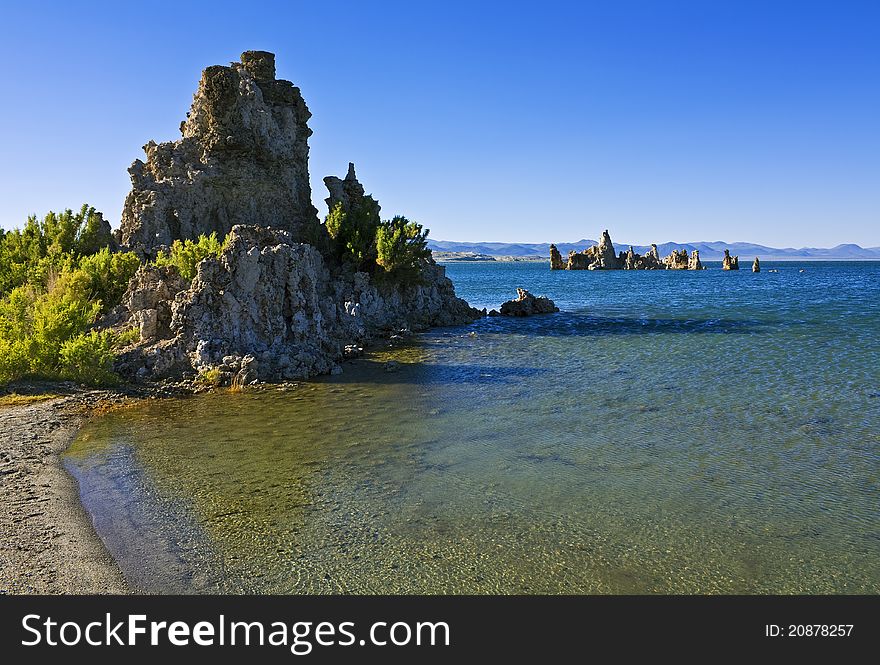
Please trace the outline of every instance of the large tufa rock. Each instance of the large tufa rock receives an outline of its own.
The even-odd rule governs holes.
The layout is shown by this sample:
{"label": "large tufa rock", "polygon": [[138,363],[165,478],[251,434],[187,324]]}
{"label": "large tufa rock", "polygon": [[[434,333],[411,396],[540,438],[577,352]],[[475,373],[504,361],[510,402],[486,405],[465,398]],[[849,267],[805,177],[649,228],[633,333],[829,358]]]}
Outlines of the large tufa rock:
{"label": "large tufa rock", "polygon": [[688,264],[688,270],[702,270],[703,266],[700,260],[699,254],[699,250],[694,249],[691,254]]}
{"label": "large tufa rock", "polygon": [[227,247],[218,259],[209,259],[202,262],[189,290],[175,302],[172,331],[184,347],[193,369],[200,370],[223,364],[232,365],[226,357],[254,358],[246,363],[252,377],[292,379],[330,371],[341,354],[344,334],[335,303],[327,297],[329,276],[320,253],[310,245],[294,243],[287,231],[250,226],[237,226],[233,230]]}
{"label": "large tufa rock", "polygon": [[216,232],[223,237],[234,225],[247,223],[287,230],[294,240],[321,244],[323,231],[312,203],[308,171],[308,138],[312,132],[306,124],[311,115],[298,89],[288,81],[275,79],[274,54],[260,51],[243,52],[240,63],[205,68],[186,121],[181,124],[182,139],[158,144],[152,141],[145,145],[146,161],[136,160],[129,169],[133,188],[125,200],[119,237],[121,244],[146,256],[176,240]]}
{"label": "large tufa rock", "polygon": [[724,249],[724,255],[722,259],[722,270],[739,270],[738,260],[738,256],[731,257],[728,249]]}
{"label": "large tufa rock", "polygon": [[558,250],[555,244],[551,244],[549,248],[550,254],[550,266],[551,270],[561,270],[565,269],[565,265],[562,259],[561,253]]}
{"label": "large tufa rock", "polygon": [[[337,363],[368,339],[396,331],[468,323],[482,315],[457,296],[444,268],[428,258],[423,261],[418,280],[403,284],[386,280],[375,283],[369,275],[338,264],[328,249],[326,228],[318,224],[308,181],[308,111],[297,89],[288,82],[275,80],[273,54],[249,50],[237,65],[206,68],[179,142],[147,145],[147,161],[132,165],[133,188],[126,201],[121,236],[123,242],[146,256],[177,239],[216,231],[229,236],[219,257],[202,260],[190,284],[170,268],[143,267],[132,281],[125,298],[126,320],[137,323],[142,339],[118,358],[117,371],[128,378],[149,379],[217,370],[224,381],[287,380],[342,370]],[[346,179],[328,178],[329,205],[379,205],[363,191],[351,164]]]}
{"label": "large tufa rock", "polygon": [[755,273],[760,273],[761,269],[760,270],[760,265],[759,258],[755,257],[752,268],[752,272]]}
{"label": "large tufa rock", "polygon": [[559,310],[555,305],[552,300],[544,296],[536,297],[524,289],[518,287],[517,291],[518,295],[517,299],[508,301],[502,304],[500,310],[500,316],[515,316],[517,317],[558,312]]}

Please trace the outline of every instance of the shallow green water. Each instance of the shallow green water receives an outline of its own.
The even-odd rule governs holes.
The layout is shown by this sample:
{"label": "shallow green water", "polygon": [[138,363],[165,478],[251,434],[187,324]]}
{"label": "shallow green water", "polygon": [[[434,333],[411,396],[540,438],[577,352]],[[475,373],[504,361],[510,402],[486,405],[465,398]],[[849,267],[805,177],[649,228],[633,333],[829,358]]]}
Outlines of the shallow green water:
{"label": "shallow green water", "polygon": [[[553,296],[564,312],[527,320],[488,319],[467,328],[439,330],[418,336],[407,346],[346,365],[344,375],[301,384],[295,391],[212,395],[152,402],[96,419],[69,450],[65,465],[79,479],[84,505],[131,583],[142,590],[167,592],[522,593],[847,593],[880,591],[880,433],[878,269],[866,264],[809,266],[804,274],[787,267],[778,274],[554,273],[542,266],[449,266],[459,291],[477,305],[496,303],[513,282]],[[385,372],[383,363],[392,358],[403,362],[398,372]]]}

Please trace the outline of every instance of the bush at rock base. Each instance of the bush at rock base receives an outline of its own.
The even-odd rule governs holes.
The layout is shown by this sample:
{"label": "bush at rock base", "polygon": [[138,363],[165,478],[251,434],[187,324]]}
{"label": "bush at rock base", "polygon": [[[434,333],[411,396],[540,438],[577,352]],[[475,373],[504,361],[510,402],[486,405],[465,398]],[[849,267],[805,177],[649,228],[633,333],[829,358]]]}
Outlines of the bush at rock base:
{"label": "bush at rock base", "polygon": [[49,213],[40,221],[31,216],[23,230],[4,233],[0,243],[0,282],[4,286],[0,292],[0,384],[26,377],[73,380],[96,385],[114,380],[110,367],[118,334],[91,330],[97,319],[118,304],[140,262],[132,253],[112,252],[108,225],[92,207],[84,206],[77,215],[68,210],[61,214]]}
{"label": "bush at rock base", "polygon": [[155,260],[155,266],[174,266],[183,278],[192,279],[195,275],[198,264],[204,259],[210,257],[218,257],[222,251],[225,241],[221,242],[215,232],[208,235],[201,235],[195,240],[175,240],[169,251],[160,251]]}

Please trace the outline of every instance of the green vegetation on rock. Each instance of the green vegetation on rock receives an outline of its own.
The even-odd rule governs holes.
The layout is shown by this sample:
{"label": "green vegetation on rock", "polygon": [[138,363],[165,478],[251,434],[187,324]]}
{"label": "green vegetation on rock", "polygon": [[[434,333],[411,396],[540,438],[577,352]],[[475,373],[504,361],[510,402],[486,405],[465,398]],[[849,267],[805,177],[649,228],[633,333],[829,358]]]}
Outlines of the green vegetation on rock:
{"label": "green vegetation on rock", "polygon": [[402,279],[417,279],[420,274],[421,263],[431,257],[431,252],[427,245],[428,229],[423,230],[421,225],[399,215],[381,223],[376,234],[377,264],[382,267],[388,275]]}
{"label": "green vegetation on rock", "polygon": [[187,279],[193,279],[196,274],[198,264],[204,259],[210,257],[218,257],[222,251],[225,241],[221,242],[215,232],[207,236],[201,234],[197,240],[175,240],[169,251],[159,251],[155,261],[156,266],[173,266],[177,269],[181,276]]}
{"label": "green vegetation on rock", "polygon": [[352,264],[356,269],[371,272],[376,263],[376,251],[375,242],[377,230],[381,223],[379,215],[379,204],[370,196],[364,196],[346,212],[341,203],[337,203],[326,218],[327,231],[331,238],[335,241],[339,258]]}
{"label": "green vegetation on rock", "polygon": [[341,203],[337,203],[326,218],[325,223],[330,238],[335,241],[337,254],[341,260],[354,266],[358,270],[381,275],[395,281],[418,280],[421,270],[421,263],[432,255],[427,246],[428,230],[423,230],[421,225],[399,215],[389,220],[380,220],[380,206],[370,195],[361,197],[347,212]]}

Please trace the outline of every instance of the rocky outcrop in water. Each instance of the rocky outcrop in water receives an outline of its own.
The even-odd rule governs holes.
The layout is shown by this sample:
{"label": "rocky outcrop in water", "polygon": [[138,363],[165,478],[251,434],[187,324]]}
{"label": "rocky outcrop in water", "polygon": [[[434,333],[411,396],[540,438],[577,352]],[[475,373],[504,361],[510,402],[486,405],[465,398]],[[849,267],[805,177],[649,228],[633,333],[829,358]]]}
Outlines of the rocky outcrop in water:
{"label": "rocky outcrop in water", "polygon": [[615,257],[613,244],[607,229],[598,244],[579,252],[573,251],[569,253],[567,262],[563,264],[555,245],[550,246],[552,270],[564,269],[571,270],[661,270],[665,269],[682,270],[703,270],[697,249],[689,258],[686,250],[673,251],[670,255],[660,260],[656,243],[651,245],[651,250],[643,256],[635,252],[633,247]]}
{"label": "rocky outcrop in water", "polygon": [[182,139],[158,144],[150,140],[145,147],[146,161],[136,160],[129,169],[133,188],[125,201],[118,238],[121,245],[150,256],[157,247],[170,245],[173,241],[216,232],[222,238],[237,224],[250,224],[287,230],[295,240],[321,245],[323,231],[311,200],[308,166],[309,111],[297,87],[288,81],[275,79],[275,55],[260,51],[243,52],[240,63],[205,68],[186,121],[181,123]]}
{"label": "rocky outcrop in water", "polygon": [[605,229],[598,244],[578,252],[571,251],[569,254],[566,270],[600,270],[617,269],[619,265],[619,259],[616,254],[609,233]]}
{"label": "rocky outcrop in water", "polygon": [[689,259],[687,250],[683,249],[681,250],[673,250],[670,255],[665,258],[664,261],[666,268],[670,270],[687,270],[689,267]]}
{"label": "rocky outcrop in water", "polygon": [[596,247],[596,260],[598,264],[598,269],[615,269],[619,267],[618,259],[608,231],[604,230],[598,245]]}
{"label": "rocky outcrop in water", "polygon": [[[338,362],[370,339],[395,332],[469,323],[483,314],[456,297],[452,283],[431,257],[419,257],[415,277],[377,279],[374,273],[358,272],[328,251],[330,239],[311,202],[308,174],[308,111],[298,89],[288,82],[275,80],[274,55],[256,51],[243,53],[239,64],[206,68],[179,142],[147,145],[147,160],[131,166],[133,188],[126,201],[119,240],[146,257],[177,239],[194,239],[201,234],[230,234],[219,257],[201,260],[193,280],[185,280],[172,268],[145,263],[131,281],[123,303],[125,325],[136,326],[141,338],[120,356],[115,369],[128,378],[154,379],[197,372],[244,384],[254,381],[290,380],[340,370]],[[364,190],[351,163],[345,178],[327,177],[328,205],[380,207]]]}
{"label": "rocky outcrop in water", "polygon": [[332,274],[323,257],[313,246],[295,242],[288,231],[252,226],[235,226],[221,257],[202,260],[191,284],[175,282],[173,269],[144,266],[133,279],[126,301],[133,322],[151,322],[141,326],[141,343],[121,356],[117,369],[128,376],[147,379],[218,369],[229,382],[237,375],[242,382],[298,379],[332,371],[346,354],[346,348],[392,331],[425,329],[432,326],[465,324],[482,315],[456,296],[442,266],[429,265],[420,283],[401,286],[372,283],[367,273]]}
{"label": "rocky outcrop in water", "polygon": [[731,257],[728,249],[724,249],[724,255],[722,261],[722,270],[739,270],[738,256]]}
{"label": "rocky outcrop in water", "polygon": [[558,250],[555,244],[551,244],[549,248],[550,256],[550,264],[551,270],[561,270],[565,269],[565,264],[563,261],[561,254]]}
{"label": "rocky outcrop in water", "polygon": [[559,311],[554,302],[545,296],[536,297],[523,288],[517,288],[518,299],[508,301],[502,304],[500,310],[500,316],[510,316],[519,317],[558,312]]}
{"label": "rocky outcrop in water", "polygon": [[760,273],[761,271],[759,259],[758,257],[755,257],[752,268],[752,272],[755,273]]}

